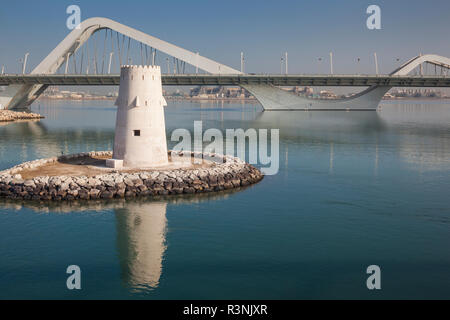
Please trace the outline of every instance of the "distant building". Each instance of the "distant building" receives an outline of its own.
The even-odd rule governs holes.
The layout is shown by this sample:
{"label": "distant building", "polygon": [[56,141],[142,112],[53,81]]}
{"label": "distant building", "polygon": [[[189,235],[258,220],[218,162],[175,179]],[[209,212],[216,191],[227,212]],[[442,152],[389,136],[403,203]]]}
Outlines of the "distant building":
{"label": "distant building", "polygon": [[196,99],[243,99],[252,98],[252,95],[246,90],[240,87],[222,87],[224,86],[208,87],[204,86],[202,87],[198,86],[198,87],[191,88],[189,93],[189,97]]}
{"label": "distant building", "polygon": [[319,93],[320,97],[322,98],[329,99],[333,99],[337,98],[336,94],[333,93],[333,92],[325,90],[321,90]]}

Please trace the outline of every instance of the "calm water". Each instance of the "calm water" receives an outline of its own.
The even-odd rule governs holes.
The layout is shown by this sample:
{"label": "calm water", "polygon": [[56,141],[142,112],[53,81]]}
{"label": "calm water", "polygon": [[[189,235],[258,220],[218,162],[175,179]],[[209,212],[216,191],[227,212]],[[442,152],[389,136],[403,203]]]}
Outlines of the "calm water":
{"label": "calm water", "polygon": [[[280,169],[277,175],[267,177],[260,183],[242,191],[197,197],[174,197],[152,201],[146,200],[50,204],[0,202],[0,298],[69,298],[223,299],[378,298],[450,298],[450,104],[405,102],[383,104],[380,112],[261,112],[258,105],[176,102],[165,108],[168,137],[174,128],[192,129],[194,120],[203,120],[203,128],[280,128]],[[115,110],[110,101],[90,102],[41,102],[33,105],[33,110],[47,116],[42,122],[14,123],[0,126],[0,170],[25,161],[54,155],[112,148]],[[82,269],[82,291],[66,290],[66,267],[74,263]],[[380,265],[382,290],[375,292],[366,289],[366,267],[373,264]]]}

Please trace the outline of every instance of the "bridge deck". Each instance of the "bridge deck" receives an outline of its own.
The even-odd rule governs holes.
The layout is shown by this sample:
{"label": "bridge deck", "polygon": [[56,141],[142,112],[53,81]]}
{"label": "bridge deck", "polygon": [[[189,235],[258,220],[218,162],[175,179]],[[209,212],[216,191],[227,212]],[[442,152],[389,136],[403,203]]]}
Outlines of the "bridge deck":
{"label": "bridge deck", "polygon": [[[379,75],[305,75],[301,74],[297,75],[263,74],[227,75],[203,74],[162,74],[162,85],[226,85],[237,86],[243,84],[268,84],[278,86],[363,86],[365,87],[375,85],[397,87],[450,87],[450,76],[401,76]],[[8,74],[6,75],[0,75],[0,86],[4,86],[16,84],[71,85],[119,85],[120,79],[120,75],[79,75],[73,74],[69,75],[39,74],[16,75]]]}

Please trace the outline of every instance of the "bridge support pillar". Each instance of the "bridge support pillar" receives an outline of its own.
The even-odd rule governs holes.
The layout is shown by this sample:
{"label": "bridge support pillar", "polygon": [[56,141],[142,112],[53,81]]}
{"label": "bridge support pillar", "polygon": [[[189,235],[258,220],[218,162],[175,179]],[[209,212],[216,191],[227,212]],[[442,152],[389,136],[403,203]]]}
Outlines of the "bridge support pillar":
{"label": "bridge support pillar", "polygon": [[116,168],[121,166],[141,168],[162,166],[168,164],[167,144],[166,140],[164,111],[163,107],[167,105],[162,93],[162,87],[160,66],[123,66],[121,69],[119,95],[116,101],[117,111],[114,143],[113,158],[107,165]]}

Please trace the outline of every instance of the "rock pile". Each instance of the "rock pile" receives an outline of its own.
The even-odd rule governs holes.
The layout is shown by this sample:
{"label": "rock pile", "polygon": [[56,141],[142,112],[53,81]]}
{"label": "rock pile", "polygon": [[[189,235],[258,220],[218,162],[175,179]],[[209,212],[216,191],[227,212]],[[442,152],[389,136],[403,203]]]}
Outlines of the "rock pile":
{"label": "rock pile", "polygon": [[4,122],[20,120],[27,120],[38,119],[45,118],[39,114],[26,112],[20,112],[8,110],[0,110],[0,122]]}
{"label": "rock pile", "polygon": [[[9,199],[46,200],[105,199],[144,196],[150,196],[176,194],[190,194],[226,190],[249,185],[260,181],[263,177],[262,173],[256,168],[235,157],[225,156],[214,154],[202,155],[215,158],[214,165],[204,168],[198,168],[167,170],[145,170],[133,173],[116,171],[90,177],[86,176],[41,176],[26,180],[22,179],[20,172],[25,169],[32,169],[53,162],[82,158],[100,156],[111,156],[112,152],[92,152],[32,161],[24,163],[7,170],[0,172],[0,197]],[[200,153],[183,152],[183,156],[201,156]]]}

